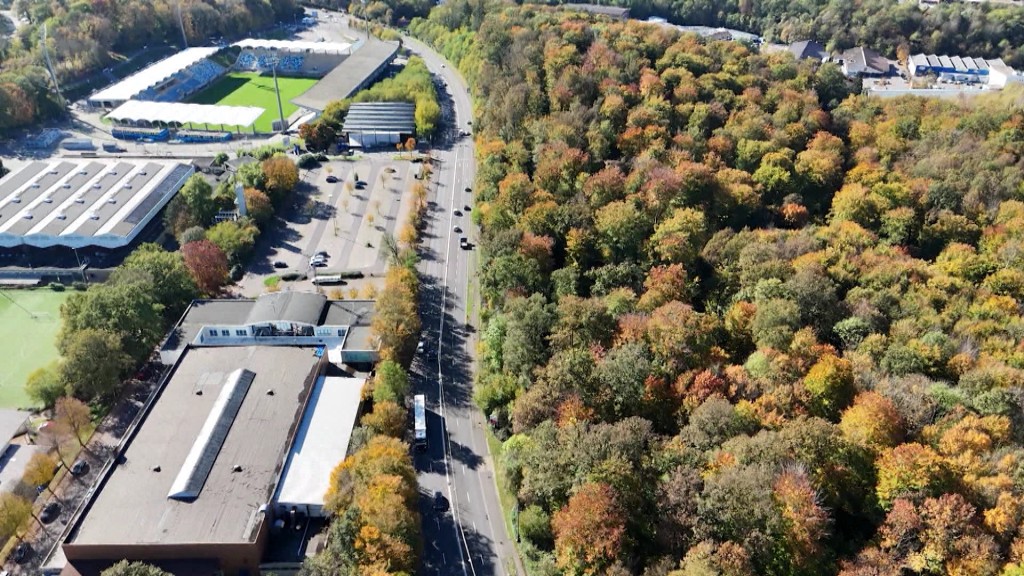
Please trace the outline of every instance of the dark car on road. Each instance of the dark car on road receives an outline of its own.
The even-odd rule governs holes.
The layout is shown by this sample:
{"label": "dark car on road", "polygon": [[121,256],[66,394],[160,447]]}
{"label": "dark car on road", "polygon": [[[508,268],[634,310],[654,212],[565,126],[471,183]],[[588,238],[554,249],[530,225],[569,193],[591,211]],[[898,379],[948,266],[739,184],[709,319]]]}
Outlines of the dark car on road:
{"label": "dark car on road", "polygon": [[331,183],[336,183],[338,182],[338,178],[336,176],[332,175],[328,175],[326,178],[326,182]]}
{"label": "dark car on road", "polygon": [[277,260],[272,263],[272,266],[276,269],[280,269],[287,268],[287,264],[283,261]]}
{"label": "dark car on road", "polygon": [[462,216],[462,212],[458,209],[454,209],[456,210],[453,210],[453,214],[456,216]]}
{"label": "dark car on road", "polygon": [[76,477],[84,475],[88,473],[90,469],[89,463],[83,460],[78,460],[70,469],[71,475]]}
{"label": "dark car on road", "polygon": [[61,512],[61,507],[59,503],[55,502],[51,502],[44,507],[39,517],[40,521],[44,524],[49,524],[58,519]]}
{"label": "dark car on road", "polygon": [[440,491],[435,491],[433,501],[433,506],[434,510],[442,511],[447,510],[448,506],[448,502],[447,500]]}

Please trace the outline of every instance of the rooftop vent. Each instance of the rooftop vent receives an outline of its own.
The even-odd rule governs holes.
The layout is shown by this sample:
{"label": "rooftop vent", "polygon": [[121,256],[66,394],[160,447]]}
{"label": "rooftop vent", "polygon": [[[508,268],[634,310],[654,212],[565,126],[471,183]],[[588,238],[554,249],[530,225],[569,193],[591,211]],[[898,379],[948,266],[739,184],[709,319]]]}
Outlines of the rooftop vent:
{"label": "rooftop vent", "polygon": [[40,187],[40,183],[38,182],[33,182],[31,185],[32,188],[38,188]]}
{"label": "rooftop vent", "polygon": [[89,212],[89,219],[93,220],[97,220],[99,219],[99,215],[95,212],[91,212],[90,214]]}
{"label": "rooftop vent", "polygon": [[56,219],[59,220],[66,220],[67,216],[65,213],[60,213],[56,215]]}
{"label": "rooftop vent", "polygon": [[82,170],[78,172],[79,175],[86,176],[89,174],[87,170]]}
{"label": "rooftop vent", "polygon": [[276,392],[272,389],[268,389],[266,392],[266,395],[271,396],[273,396],[275,393]]}
{"label": "rooftop vent", "polygon": [[74,202],[78,204],[84,204],[84,198],[81,196],[74,198]]}
{"label": "rooftop vent", "polygon": [[203,390],[202,389],[198,389],[195,391],[195,395],[200,396],[204,395],[203,394]]}
{"label": "rooftop vent", "polygon": [[23,216],[23,218],[27,220],[31,220],[33,219],[33,215],[30,213],[26,212]]}
{"label": "rooftop vent", "polygon": [[95,184],[91,187],[94,189],[100,189],[103,187],[99,184]]}
{"label": "rooftop vent", "polygon": [[58,175],[59,173],[59,171],[55,169],[48,171],[48,174],[53,175]]}
{"label": "rooftop vent", "polygon": [[17,196],[16,196],[10,199],[10,201],[13,203],[18,204],[21,202],[21,197]]}
{"label": "rooftop vent", "polygon": [[240,465],[237,464],[232,467],[232,472],[237,473],[242,471],[243,469],[241,465]]}
{"label": "rooftop vent", "polygon": [[64,189],[70,189],[71,187],[72,186],[68,183],[66,183],[62,185],[63,190]]}
{"label": "rooftop vent", "polygon": [[110,204],[116,204],[117,202],[116,198],[112,198],[114,197],[110,198],[106,201]]}
{"label": "rooftop vent", "polygon": [[158,465],[156,465],[152,467],[152,471],[155,472],[161,472],[162,468]]}
{"label": "rooftop vent", "polygon": [[44,198],[43,197],[42,202],[45,203],[49,204],[53,202],[53,198],[48,196]]}

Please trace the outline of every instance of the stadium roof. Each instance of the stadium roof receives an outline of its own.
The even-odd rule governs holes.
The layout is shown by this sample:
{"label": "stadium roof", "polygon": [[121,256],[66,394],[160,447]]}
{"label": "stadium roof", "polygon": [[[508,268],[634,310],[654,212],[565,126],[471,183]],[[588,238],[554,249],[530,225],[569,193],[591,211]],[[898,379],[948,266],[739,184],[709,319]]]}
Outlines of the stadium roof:
{"label": "stadium roof", "polygon": [[300,96],[293,98],[292,102],[301,107],[322,112],[330,102],[350,97],[363,88],[379,73],[382,68],[393,60],[398,52],[399,44],[386,42],[372,37],[353,46],[352,54],[333,69],[316,84]]}
{"label": "stadium roof", "polygon": [[295,505],[322,506],[330,481],[331,470],[345,457],[352,431],[355,425],[365,378],[320,377],[316,384],[289,454],[275,500],[279,505],[290,506]]}
{"label": "stadium roof", "polygon": [[123,101],[128,100],[144,90],[158,84],[175,74],[199,61],[220,51],[220,47],[198,47],[184,50],[154,64],[92,95],[88,100],[95,101]]}
{"label": "stadium roof", "polygon": [[166,103],[146,101],[129,100],[109,113],[106,117],[113,120],[137,122],[141,121],[185,124],[193,123],[250,127],[266,110],[258,107],[227,106],[180,103]]}
{"label": "stadium roof", "polygon": [[55,159],[30,163],[0,180],[0,247],[26,245],[38,247],[66,246],[76,248],[91,246],[115,248],[129,244],[162,207],[174,196],[194,170],[191,164],[153,160],[139,161],[124,161]]}
{"label": "stadium roof", "polygon": [[[320,361],[313,348],[282,346],[191,348],[185,353],[127,445],[122,460],[98,485],[94,497],[66,542],[70,545],[124,545],[202,543],[252,543],[264,518],[259,509],[271,501],[296,426]],[[168,497],[179,473],[188,464],[189,456],[220,399],[222,390],[233,381],[230,377],[235,370],[247,370],[254,375],[250,386],[237,392],[237,413],[219,426],[224,434],[218,451],[209,450],[208,473],[193,497],[184,500]]]}
{"label": "stadium roof", "polygon": [[285,40],[261,39],[250,38],[237,42],[233,45],[245,49],[279,50],[293,52],[306,52],[340,54],[349,54],[353,44],[338,42],[320,42]]}
{"label": "stadium roof", "polygon": [[375,132],[411,134],[415,132],[415,104],[404,102],[366,102],[362,103],[353,103],[350,107],[345,119],[342,132],[351,134],[357,132]]}

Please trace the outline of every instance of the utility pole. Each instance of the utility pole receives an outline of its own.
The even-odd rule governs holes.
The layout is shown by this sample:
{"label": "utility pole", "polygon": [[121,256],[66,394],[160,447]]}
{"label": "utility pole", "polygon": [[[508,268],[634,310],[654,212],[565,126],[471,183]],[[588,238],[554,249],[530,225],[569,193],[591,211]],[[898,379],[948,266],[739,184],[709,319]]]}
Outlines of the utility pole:
{"label": "utility pole", "polygon": [[275,90],[280,120],[280,133],[286,133],[287,127],[283,113],[283,109],[276,71],[278,60],[278,56],[275,56],[272,60],[272,67]]}
{"label": "utility pole", "polygon": [[188,48],[188,43],[186,34],[185,29],[183,24],[182,7],[181,0],[179,0],[177,6],[177,15],[183,43],[183,49]]}
{"label": "utility pole", "polygon": [[41,33],[41,39],[45,62],[55,88],[61,108],[66,110],[66,103],[60,89],[57,77],[50,58],[47,42],[47,26],[44,22]]}

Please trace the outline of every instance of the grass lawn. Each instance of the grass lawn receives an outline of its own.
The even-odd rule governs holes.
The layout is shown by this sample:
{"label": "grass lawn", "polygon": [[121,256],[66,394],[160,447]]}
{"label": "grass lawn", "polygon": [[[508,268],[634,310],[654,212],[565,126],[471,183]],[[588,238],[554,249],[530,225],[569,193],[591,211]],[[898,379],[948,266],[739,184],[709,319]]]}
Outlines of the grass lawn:
{"label": "grass lawn", "polygon": [[[279,118],[273,76],[255,73],[230,73],[219,81],[193,97],[190,101],[194,103],[239,106],[252,106],[264,108],[265,112],[257,119],[255,125],[257,132],[272,132],[272,121]],[[292,99],[302,94],[318,82],[316,78],[288,78],[279,76],[278,81],[284,115],[286,119],[299,108],[291,103]],[[218,126],[210,125],[211,129],[219,130]]]}
{"label": "grass lawn", "polygon": [[3,360],[0,364],[0,407],[5,408],[29,407],[31,403],[24,391],[24,384],[29,373],[59,357],[54,340],[60,327],[59,307],[71,292],[54,292],[48,289],[30,290],[0,290],[0,348],[3,352]]}

